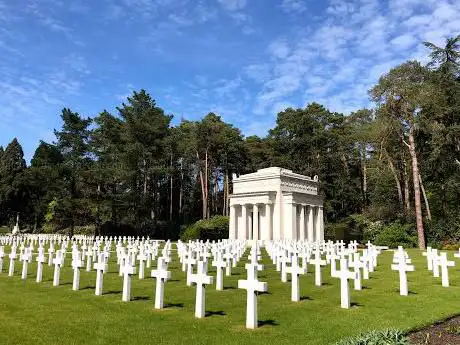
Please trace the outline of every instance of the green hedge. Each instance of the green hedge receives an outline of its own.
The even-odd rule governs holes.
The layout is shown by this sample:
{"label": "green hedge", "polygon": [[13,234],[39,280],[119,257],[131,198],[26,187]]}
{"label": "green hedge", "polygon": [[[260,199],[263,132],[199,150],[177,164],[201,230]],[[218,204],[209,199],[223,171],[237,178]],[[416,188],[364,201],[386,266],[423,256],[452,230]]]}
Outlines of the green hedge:
{"label": "green hedge", "polygon": [[367,332],[360,335],[356,337],[350,337],[335,343],[335,345],[408,345],[409,343],[407,338],[403,332],[395,329],[385,329],[387,330],[373,331]]}
{"label": "green hedge", "polygon": [[381,231],[376,235],[374,243],[377,245],[388,246],[391,248],[396,248],[400,245],[407,248],[410,247],[416,247],[417,243],[417,235],[416,230],[414,225],[410,224],[402,224],[397,221],[382,227]]}
{"label": "green hedge", "polygon": [[180,237],[182,241],[197,240],[214,240],[227,239],[229,236],[229,217],[223,216],[215,216],[209,219],[200,220],[190,226],[182,233]]}

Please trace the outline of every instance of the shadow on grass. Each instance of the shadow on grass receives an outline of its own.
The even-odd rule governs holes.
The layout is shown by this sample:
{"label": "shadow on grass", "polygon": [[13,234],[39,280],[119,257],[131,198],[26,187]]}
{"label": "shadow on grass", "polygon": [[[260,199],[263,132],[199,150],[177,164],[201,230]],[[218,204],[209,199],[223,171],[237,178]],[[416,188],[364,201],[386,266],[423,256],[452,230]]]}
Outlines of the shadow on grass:
{"label": "shadow on grass", "polygon": [[152,299],[148,296],[135,296],[137,297],[133,297],[132,300],[133,301],[143,301]]}
{"label": "shadow on grass", "polygon": [[214,316],[223,316],[228,315],[223,311],[209,311],[205,313],[206,318],[207,317]]}
{"label": "shadow on grass", "polygon": [[109,290],[111,291],[107,291],[102,294],[106,295],[119,294],[123,293],[121,292],[123,291],[116,290]]}
{"label": "shadow on grass", "polygon": [[350,305],[351,309],[352,308],[362,307],[363,305],[359,303],[355,302],[351,302]]}
{"label": "shadow on grass", "polygon": [[258,295],[272,295],[272,293],[268,291],[264,292],[258,292]]}
{"label": "shadow on grass", "polygon": [[231,286],[227,286],[223,288],[225,289],[223,290],[234,290],[238,288]]}
{"label": "shadow on grass", "polygon": [[84,290],[95,289],[95,286],[86,286],[82,288],[80,288],[80,290]]}
{"label": "shadow on grass", "polygon": [[259,320],[258,323],[258,327],[273,326],[279,326],[279,324],[276,320],[270,319],[266,320]]}
{"label": "shadow on grass", "polygon": [[301,296],[300,299],[300,301],[309,300],[307,301],[312,301],[313,299],[311,297],[307,296]]}
{"label": "shadow on grass", "polygon": [[167,309],[172,308],[170,309],[175,308],[184,308],[184,304],[182,303],[169,303],[164,305],[164,308],[169,308]]}

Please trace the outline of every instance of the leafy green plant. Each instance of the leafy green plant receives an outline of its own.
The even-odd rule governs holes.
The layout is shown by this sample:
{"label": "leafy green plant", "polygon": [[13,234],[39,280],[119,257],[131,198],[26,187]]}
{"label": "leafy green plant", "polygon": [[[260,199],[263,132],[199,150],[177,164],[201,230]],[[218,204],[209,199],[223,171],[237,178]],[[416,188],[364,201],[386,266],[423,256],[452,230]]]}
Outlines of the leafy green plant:
{"label": "leafy green plant", "polygon": [[395,329],[387,329],[383,330],[375,330],[368,332],[362,334],[356,337],[347,338],[335,343],[335,345],[408,345],[408,339],[402,331]]}
{"label": "leafy green plant", "polygon": [[228,238],[229,234],[229,217],[223,216],[215,216],[209,219],[200,220],[190,226],[182,233],[181,238],[182,241],[197,240],[215,240],[224,239]]}
{"label": "leafy green plant", "polygon": [[376,236],[374,241],[376,245],[388,246],[392,248],[396,248],[400,245],[406,247],[415,247],[417,244],[417,236],[415,232],[415,228],[410,224],[402,224],[398,221],[382,227],[380,231]]}

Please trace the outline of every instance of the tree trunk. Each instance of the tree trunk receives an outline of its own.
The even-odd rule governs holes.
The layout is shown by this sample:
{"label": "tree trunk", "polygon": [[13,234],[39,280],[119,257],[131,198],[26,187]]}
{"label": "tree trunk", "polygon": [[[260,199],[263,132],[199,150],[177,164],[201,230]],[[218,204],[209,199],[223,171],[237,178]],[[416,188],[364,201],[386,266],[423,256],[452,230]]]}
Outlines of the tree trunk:
{"label": "tree trunk", "polygon": [[366,155],[366,151],[364,147],[363,158],[363,187],[364,201],[364,205],[367,206],[367,172]]}
{"label": "tree trunk", "polygon": [[409,134],[409,149],[411,157],[412,163],[413,180],[414,192],[415,208],[416,220],[418,236],[418,244],[420,249],[425,249],[425,237],[423,223],[422,212],[421,207],[420,186],[418,166],[418,162],[416,154],[414,135],[414,126],[415,125],[411,124]]}
{"label": "tree trunk", "polygon": [[420,173],[419,175],[419,179],[420,185],[424,200],[426,208],[427,213],[427,217],[430,222],[432,220],[430,208],[429,203],[423,184],[422,179]]}
{"label": "tree trunk", "polygon": [[201,164],[199,154],[197,150],[196,154],[198,162],[199,168],[200,183],[201,187],[202,197],[202,219],[206,219],[207,211],[207,205],[206,188],[205,184],[203,171],[201,167]]}
{"label": "tree trunk", "polygon": [[409,179],[407,171],[406,160],[405,162],[405,157],[402,158],[403,168],[404,190],[405,210],[406,215],[409,215],[411,211],[410,201],[409,184]]}
{"label": "tree trunk", "polygon": [[403,198],[402,193],[401,184],[399,180],[397,172],[392,161],[388,154],[386,154],[390,169],[392,173],[395,180],[396,185],[398,194],[398,200],[401,207],[403,207]]}

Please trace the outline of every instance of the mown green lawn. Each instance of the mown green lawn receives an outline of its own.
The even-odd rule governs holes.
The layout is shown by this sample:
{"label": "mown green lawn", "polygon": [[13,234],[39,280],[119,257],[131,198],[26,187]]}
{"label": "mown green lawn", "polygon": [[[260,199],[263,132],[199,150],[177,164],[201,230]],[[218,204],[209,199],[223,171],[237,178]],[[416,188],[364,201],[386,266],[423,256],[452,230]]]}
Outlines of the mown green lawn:
{"label": "mown green lawn", "polygon": [[80,285],[82,289],[77,292],[72,291],[72,272],[69,254],[61,274],[61,287],[52,287],[53,267],[45,266],[44,283],[35,283],[35,265],[29,267],[29,278],[25,282],[20,279],[21,263],[16,264],[16,277],[7,278],[8,258],[4,261],[3,272],[0,276],[0,344],[214,344],[329,344],[346,336],[355,335],[365,330],[392,327],[408,330],[420,327],[453,315],[460,314],[460,265],[450,270],[451,288],[443,288],[439,279],[432,278],[419,251],[413,250],[410,254],[416,266],[416,272],[409,273],[409,286],[411,293],[408,297],[400,297],[398,291],[399,284],[397,272],[390,271],[392,252],[386,252],[380,256],[378,269],[368,281],[363,282],[365,289],[358,292],[352,291],[352,309],[342,311],[340,303],[339,279],[330,278],[329,270],[324,269],[324,285],[320,288],[314,286],[313,267],[309,267],[309,273],[301,278],[301,303],[290,302],[290,283],[281,283],[279,274],[264,254],[265,269],[260,275],[260,280],[268,282],[269,292],[258,297],[260,327],[256,330],[245,330],[246,292],[237,288],[237,280],[246,278],[242,261],[231,277],[224,277],[225,291],[216,291],[214,286],[206,288],[206,310],[209,316],[203,319],[195,319],[194,314],[195,288],[187,287],[176,256],[170,266],[174,278],[165,285],[165,302],[168,307],[162,311],[153,310],[155,282],[151,277],[141,281],[134,277],[132,295],[134,300],[128,303],[121,301],[122,278],[118,276],[116,264],[112,263],[110,272],[104,278],[104,296],[94,296],[95,272],[82,271]]}

